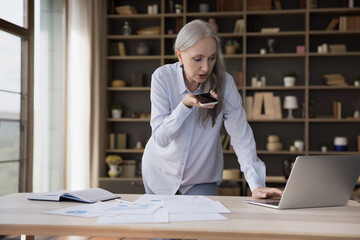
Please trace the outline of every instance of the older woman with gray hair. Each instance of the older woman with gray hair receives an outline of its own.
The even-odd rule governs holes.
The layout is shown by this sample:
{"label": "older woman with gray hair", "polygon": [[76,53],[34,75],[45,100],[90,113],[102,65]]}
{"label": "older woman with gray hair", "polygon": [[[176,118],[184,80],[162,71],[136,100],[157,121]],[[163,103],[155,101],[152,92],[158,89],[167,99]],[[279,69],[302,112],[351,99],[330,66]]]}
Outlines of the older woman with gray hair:
{"label": "older woman with gray hair", "polygon": [[[174,49],[179,62],[159,67],[152,75],[151,88],[151,122],[152,134],[145,148],[142,161],[143,178],[145,189],[148,194],[160,194],[209,195],[218,195],[217,185],[222,182],[223,162],[223,156],[220,132],[223,122],[227,132],[231,137],[231,143],[237,156],[241,168],[252,192],[253,198],[267,198],[275,196],[281,196],[282,192],[278,189],[265,187],[265,164],[257,157],[255,142],[252,131],[247,121],[246,114],[242,106],[242,99],[231,75],[226,72],[221,46],[221,41],[210,25],[202,20],[195,20],[186,24],[179,33],[174,44]],[[218,99],[217,104],[207,105],[202,105],[195,96],[202,93],[209,93],[212,97]]]}

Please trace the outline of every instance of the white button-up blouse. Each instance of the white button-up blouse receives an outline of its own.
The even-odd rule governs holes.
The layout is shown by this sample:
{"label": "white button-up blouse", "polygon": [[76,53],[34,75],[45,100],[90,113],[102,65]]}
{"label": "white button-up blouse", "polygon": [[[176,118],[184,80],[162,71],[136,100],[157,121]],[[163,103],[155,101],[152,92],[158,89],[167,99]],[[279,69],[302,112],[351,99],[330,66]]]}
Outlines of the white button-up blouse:
{"label": "white button-up blouse", "polygon": [[[173,64],[168,64],[160,67],[153,73],[151,83],[151,121],[152,135],[145,148],[142,160],[142,170],[143,180],[152,191],[157,194],[174,194],[179,190],[183,193],[196,184],[215,182],[219,184],[222,180],[223,162],[223,154],[220,133],[223,119],[226,130],[231,137],[230,141],[237,156],[240,167],[243,172],[251,190],[265,186],[265,164],[257,157],[255,142],[252,131],[247,121],[245,112],[242,106],[242,99],[231,75],[226,74],[223,89],[223,107],[221,113],[217,116],[216,123],[213,128],[211,119],[204,125],[198,121],[199,111],[198,107],[187,108],[182,102],[185,95],[190,92],[185,85],[182,70],[178,62]],[[191,94],[200,94],[199,88]]]}

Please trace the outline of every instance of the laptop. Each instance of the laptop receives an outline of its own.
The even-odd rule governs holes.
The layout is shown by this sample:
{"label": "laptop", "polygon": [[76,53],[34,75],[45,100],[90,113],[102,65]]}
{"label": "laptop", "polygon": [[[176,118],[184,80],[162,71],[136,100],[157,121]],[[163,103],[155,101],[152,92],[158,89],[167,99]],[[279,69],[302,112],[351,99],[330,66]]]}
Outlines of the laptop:
{"label": "laptop", "polygon": [[321,156],[298,156],[295,161],[294,165],[287,182],[281,199],[257,199],[245,200],[245,202],[262,206],[280,209],[309,208],[314,207],[322,207],[341,206],[346,205],[358,180],[360,173],[360,155],[334,155],[328,156],[323,155]]}

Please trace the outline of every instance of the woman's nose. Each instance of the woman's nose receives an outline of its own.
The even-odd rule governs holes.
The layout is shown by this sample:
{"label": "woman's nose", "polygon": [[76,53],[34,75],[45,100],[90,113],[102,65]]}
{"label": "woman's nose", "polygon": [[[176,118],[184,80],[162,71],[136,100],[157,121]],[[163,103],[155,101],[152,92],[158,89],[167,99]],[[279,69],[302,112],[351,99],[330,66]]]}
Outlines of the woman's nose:
{"label": "woman's nose", "polygon": [[202,65],[202,70],[206,72],[208,72],[209,68],[209,62],[208,61],[204,61]]}

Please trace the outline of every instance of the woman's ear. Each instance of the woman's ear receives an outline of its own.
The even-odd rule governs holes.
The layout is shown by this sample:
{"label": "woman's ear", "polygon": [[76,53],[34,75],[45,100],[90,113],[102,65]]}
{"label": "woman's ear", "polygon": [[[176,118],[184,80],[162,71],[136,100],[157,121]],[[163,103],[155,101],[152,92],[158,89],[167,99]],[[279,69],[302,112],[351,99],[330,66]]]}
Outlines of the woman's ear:
{"label": "woman's ear", "polygon": [[182,57],[181,52],[177,49],[176,48],[175,54],[176,54],[180,64],[183,65]]}

